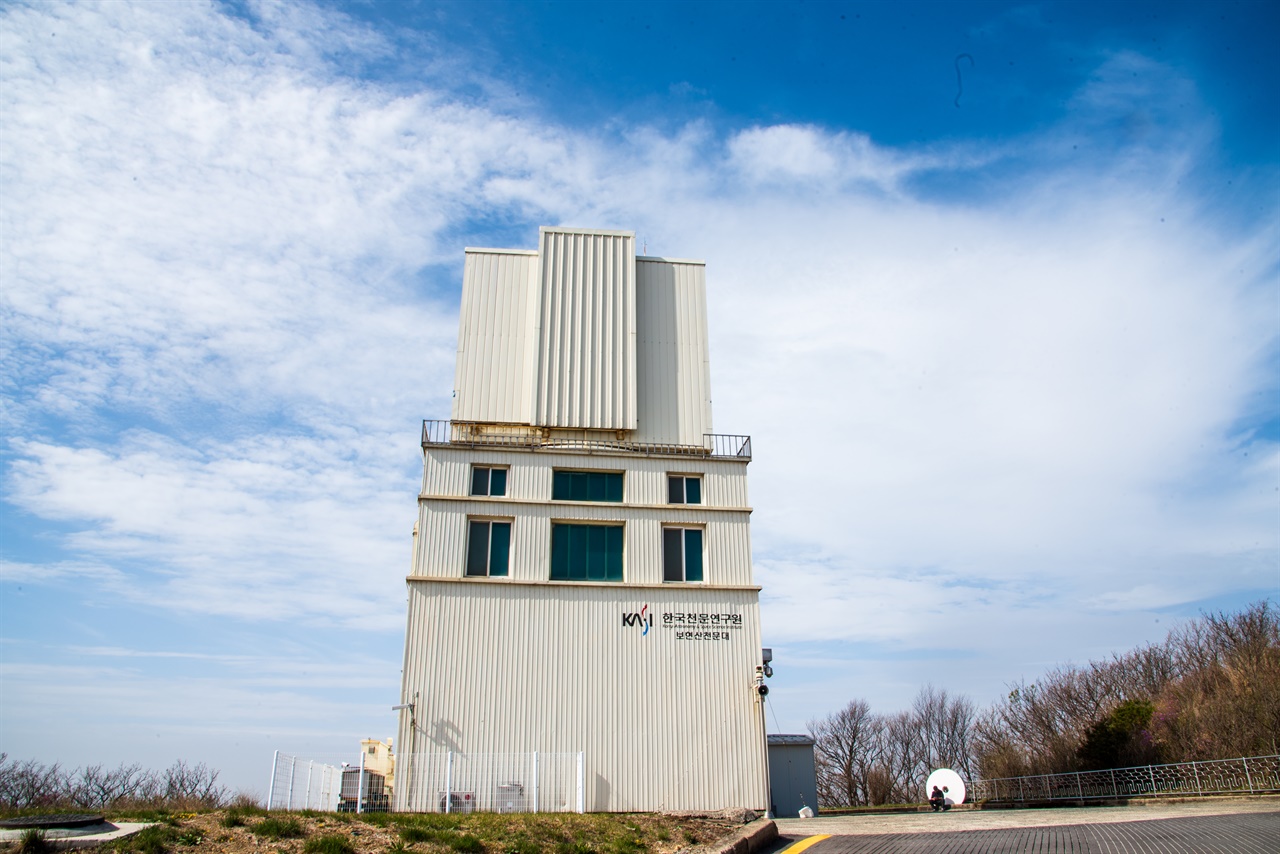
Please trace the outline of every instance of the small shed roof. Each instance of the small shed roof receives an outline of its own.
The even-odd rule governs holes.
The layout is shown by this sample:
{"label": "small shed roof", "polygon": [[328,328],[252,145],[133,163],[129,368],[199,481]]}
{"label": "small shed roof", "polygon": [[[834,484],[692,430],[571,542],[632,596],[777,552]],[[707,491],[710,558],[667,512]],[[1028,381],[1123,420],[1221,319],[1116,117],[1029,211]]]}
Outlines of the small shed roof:
{"label": "small shed roof", "polygon": [[815,741],[811,736],[799,734],[767,734],[767,745],[784,745],[805,746],[814,745]]}

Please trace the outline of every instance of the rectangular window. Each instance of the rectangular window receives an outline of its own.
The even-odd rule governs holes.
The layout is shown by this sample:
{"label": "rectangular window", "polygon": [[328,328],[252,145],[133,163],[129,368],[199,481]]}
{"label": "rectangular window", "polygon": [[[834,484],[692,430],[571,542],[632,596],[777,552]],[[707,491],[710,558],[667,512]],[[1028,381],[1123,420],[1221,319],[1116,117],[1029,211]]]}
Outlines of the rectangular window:
{"label": "rectangular window", "polygon": [[552,556],[550,578],[554,580],[568,580],[621,582],[623,578],[623,525],[595,525],[552,523]]}
{"label": "rectangular window", "polygon": [[623,472],[576,471],[556,470],[553,474],[553,500],[595,501],[604,502],[621,502],[623,498]]}
{"label": "rectangular window", "polygon": [[506,496],[507,468],[474,466],[472,472],[471,495],[482,496]]}
{"label": "rectangular window", "polygon": [[667,527],[663,529],[663,580],[669,582],[699,582],[703,580],[703,529]]}
{"label": "rectangular window", "polygon": [[507,576],[508,572],[511,522],[471,520],[469,524],[469,531],[466,576]]}
{"label": "rectangular window", "polygon": [[701,504],[701,480],[700,476],[678,475],[668,475],[668,501],[672,504]]}

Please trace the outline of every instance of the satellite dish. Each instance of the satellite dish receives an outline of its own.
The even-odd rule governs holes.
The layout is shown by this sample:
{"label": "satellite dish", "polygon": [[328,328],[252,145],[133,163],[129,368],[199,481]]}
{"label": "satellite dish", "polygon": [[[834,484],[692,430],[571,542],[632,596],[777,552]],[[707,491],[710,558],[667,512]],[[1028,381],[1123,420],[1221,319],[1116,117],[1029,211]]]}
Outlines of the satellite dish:
{"label": "satellite dish", "polygon": [[965,784],[961,777],[953,770],[946,768],[942,768],[934,771],[928,778],[925,785],[926,801],[935,786],[944,790],[945,802],[949,805],[959,804],[964,802],[966,794]]}

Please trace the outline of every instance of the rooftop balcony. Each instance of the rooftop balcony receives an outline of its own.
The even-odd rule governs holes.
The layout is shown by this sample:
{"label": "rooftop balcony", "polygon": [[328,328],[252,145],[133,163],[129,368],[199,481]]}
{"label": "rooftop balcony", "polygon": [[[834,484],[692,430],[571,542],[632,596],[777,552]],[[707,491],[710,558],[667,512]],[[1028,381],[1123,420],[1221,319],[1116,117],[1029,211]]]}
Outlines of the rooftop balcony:
{"label": "rooftop balcony", "polygon": [[500,447],[516,450],[588,453],[625,453],[649,456],[694,457],[750,461],[752,454],[750,435],[705,434],[701,445],[635,442],[629,439],[630,431],[582,430],[439,420],[423,420],[422,448],[442,446],[487,448]]}

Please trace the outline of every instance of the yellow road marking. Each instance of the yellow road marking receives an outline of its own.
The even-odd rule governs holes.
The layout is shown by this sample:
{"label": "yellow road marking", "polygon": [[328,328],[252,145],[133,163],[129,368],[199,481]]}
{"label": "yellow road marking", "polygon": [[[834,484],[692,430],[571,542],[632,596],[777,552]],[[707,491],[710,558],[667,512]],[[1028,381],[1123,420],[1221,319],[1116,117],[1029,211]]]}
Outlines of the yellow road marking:
{"label": "yellow road marking", "polygon": [[826,839],[830,838],[830,835],[823,835],[819,834],[796,842],[784,849],[778,854],[799,854],[817,843]]}

